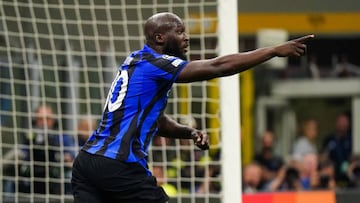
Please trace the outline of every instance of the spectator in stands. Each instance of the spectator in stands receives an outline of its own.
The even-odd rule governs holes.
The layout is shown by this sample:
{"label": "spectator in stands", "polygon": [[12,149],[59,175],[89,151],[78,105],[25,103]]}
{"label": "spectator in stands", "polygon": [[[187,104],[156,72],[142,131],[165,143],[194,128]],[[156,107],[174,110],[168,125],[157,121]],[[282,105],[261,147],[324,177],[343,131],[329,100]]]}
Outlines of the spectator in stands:
{"label": "spectator in stands", "polygon": [[303,190],[302,184],[301,183],[301,179],[299,171],[296,168],[292,167],[288,167],[285,172],[285,176],[281,189],[283,191],[299,191]]}
{"label": "spectator in stands", "polygon": [[342,55],[340,59],[339,63],[336,64],[331,74],[331,76],[335,77],[344,78],[351,77],[360,76],[360,67],[353,64],[349,62],[347,57],[346,55]]}
{"label": "spectator in stands", "polygon": [[316,183],[316,187],[313,188],[317,189],[328,189],[333,190],[337,187],[335,179],[335,168],[333,162],[329,160],[324,160],[319,162],[318,171],[318,182]]}
{"label": "spectator in stands", "polygon": [[242,181],[243,181],[242,185],[243,193],[254,193],[260,191],[262,187],[261,183],[262,179],[262,169],[261,165],[255,162],[251,162],[244,167]]}
{"label": "spectator in stands", "polygon": [[283,181],[285,173],[286,166],[285,165],[283,162],[279,163],[279,165],[274,168],[269,169],[264,167],[263,165],[262,169],[263,173],[262,174],[262,191],[269,192],[277,191],[280,187]]}
{"label": "spectator in stands", "polygon": [[220,167],[219,165],[215,165],[207,164],[208,166],[208,170],[205,170],[204,173],[204,180],[197,188],[196,192],[200,194],[213,193],[218,193],[222,190],[221,189],[219,178],[214,178],[220,175]]}
{"label": "spectator in stands", "polygon": [[310,58],[309,65],[309,72],[310,78],[316,79],[320,79],[320,72],[319,67],[317,63],[317,57],[314,55],[313,54]]}
{"label": "spectator in stands", "polygon": [[260,146],[259,150],[255,153],[254,158],[255,161],[259,162],[259,163],[263,161],[263,159],[267,159],[263,156],[265,156],[264,151],[268,150],[269,148],[272,152],[273,148],[274,142],[274,136],[273,132],[266,130],[268,131],[263,132],[260,137]]}
{"label": "spectator in stands", "polygon": [[302,160],[304,155],[307,154],[314,153],[312,154],[317,154],[318,152],[317,148],[315,144],[315,140],[318,135],[318,125],[316,120],[311,118],[307,119],[302,123],[301,128],[301,134],[299,138],[297,138],[293,146],[293,149],[292,154],[293,158],[298,160]]}
{"label": "spectator in stands", "polygon": [[274,153],[274,136],[273,132],[269,131],[266,131],[262,134],[261,139],[261,146],[259,152],[255,154],[254,159],[256,161],[267,168],[272,169],[270,168],[275,168],[280,164],[283,162],[282,158]]}
{"label": "spectator in stands", "polygon": [[263,191],[269,192],[282,191],[298,191],[303,190],[301,182],[299,170],[295,167],[290,165],[285,165],[280,168],[280,169],[275,177],[271,181],[266,184]]}
{"label": "spectator in stands", "polygon": [[292,191],[307,190],[311,188],[311,185],[315,184],[315,178],[317,178],[317,154],[305,154],[302,161],[296,160],[290,160],[288,164],[281,167],[278,171],[275,177],[264,186],[264,191],[274,192],[275,191]]}
{"label": "spectator in stands", "polygon": [[273,180],[282,166],[283,166],[284,162],[282,157],[278,156],[274,153],[274,134],[270,131],[266,131],[262,134],[261,139],[261,147],[259,152],[255,154],[254,159],[257,162],[262,166],[263,173],[262,181],[265,185]]}
{"label": "spectator in stands", "polygon": [[164,172],[164,168],[165,167],[156,165],[156,166],[151,167],[153,168],[153,176],[156,177],[157,181],[157,185],[163,188],[166,193],[171,197],[176,196],[178,193],[177,188],[172,183],[168,182],[167,177]]}
{"label": "spectator in stands", "polygon": [[335,131],[326,136],[323,145],[323,151],[322,149],[323,156],[329,159],[334,162],[335,168],[335,176],[337,181],[346,181],[347,178],[346,173],[347,173],[346,169],[348,164],[348,160],[349,160],[352,154],[352,139],[350,127],[350,121],[348,115],[344,113],[342,113],[337,116],[336,120]]}
{"label": "spectator in stands", "polygon": [[36,117],[30,130],[22,149],[25,155],[24,161],[20,167],[19,175],[25,177],[29,177],[29,181],[20,180],[19,187],[19,191],[28,193],[31,192],[45,194],[51,193],[52,194],[60,194],[62,186],[57,179],[61,178],[63,172],[69,172],[72,170],[66,170],[70,168],[75,155],[74,150],[74,139],[72,136],[64,135],[60,135],[57,126],[57,120],[53,109],[48,105],[40,105],[36,111]]}
{"label": "spectator in stands", "polygon": [[80,119],[78,123],[77,133],[78,143],[79,146],[83,146],[87,140],[88,138],[96,128],[96,120],[90,116],[85,116]]}
{"label": "spectator in stands", "polygon": [[297,166],[300,175],[301,185],[304,190],[310,190],[317,187],[318,181],[318,174],[319,158],[317,153],[309,153],[303,155],[302,160]]}

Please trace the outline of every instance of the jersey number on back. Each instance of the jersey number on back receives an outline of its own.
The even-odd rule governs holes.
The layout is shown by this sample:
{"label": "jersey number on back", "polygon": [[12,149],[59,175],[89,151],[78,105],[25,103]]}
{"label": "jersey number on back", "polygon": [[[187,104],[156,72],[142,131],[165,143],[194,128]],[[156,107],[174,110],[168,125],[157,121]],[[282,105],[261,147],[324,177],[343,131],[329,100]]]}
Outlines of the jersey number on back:
{"label": "jersey number on back", "polygon": [[118,109],[121,105],[123,101],[127,91],[128,85],[128,79],[129,81],[128,75],[128,71],[126,70],[122,70],[121,72],[119,71],[116,76],[116,77],[113,82],[109,91],[106,102],[104,107],[105,109],[108,108],[108,112],[112,112]]}

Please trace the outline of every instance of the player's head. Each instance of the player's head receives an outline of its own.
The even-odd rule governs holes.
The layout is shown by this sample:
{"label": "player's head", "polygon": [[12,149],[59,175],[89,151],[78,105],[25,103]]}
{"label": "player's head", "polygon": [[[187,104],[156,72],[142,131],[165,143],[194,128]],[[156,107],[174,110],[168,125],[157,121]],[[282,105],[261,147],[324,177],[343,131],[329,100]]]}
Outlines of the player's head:
{"label": "player's head", "polygon": [[167,12],[162,13],[158,13],[152,16],[145,22],[144,31],[147,45],[148,45],[157,51],[164,54],[175,56],[185,59],[189,40],[187,33],[185,31],[185,27],[183,22],[177,15]]}

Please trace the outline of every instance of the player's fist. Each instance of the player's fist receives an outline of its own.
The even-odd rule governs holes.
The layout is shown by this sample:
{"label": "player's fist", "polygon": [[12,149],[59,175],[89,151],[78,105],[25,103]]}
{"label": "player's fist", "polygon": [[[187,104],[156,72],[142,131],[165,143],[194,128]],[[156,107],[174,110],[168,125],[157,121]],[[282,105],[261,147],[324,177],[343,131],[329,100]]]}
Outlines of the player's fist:
{"label": "player's fist", "polygon": [[193,139],[196,146],[203,150],[208,150],[209,148],[208,136],[205,132],[198,130],[197,131],[196,129],[192,131],[191,136],[192,134],[192,139]]}

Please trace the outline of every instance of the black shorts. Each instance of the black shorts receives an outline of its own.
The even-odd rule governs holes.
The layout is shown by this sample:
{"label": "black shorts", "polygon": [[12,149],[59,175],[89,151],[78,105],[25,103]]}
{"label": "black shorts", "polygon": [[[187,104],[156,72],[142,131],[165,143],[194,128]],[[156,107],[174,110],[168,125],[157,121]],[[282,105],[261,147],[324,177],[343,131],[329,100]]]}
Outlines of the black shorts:
{"label": "black shorts", "polygon": [[162,203],[167,202],[169,198],[161,187],[157,186],[156,178],[152,176],[148,176],[146,170],[138,163],[127,163],[115,160],[81,151],[74,161],[72,173],[72,186],[75,203],[107,203],[111,202],[132,203]]}

